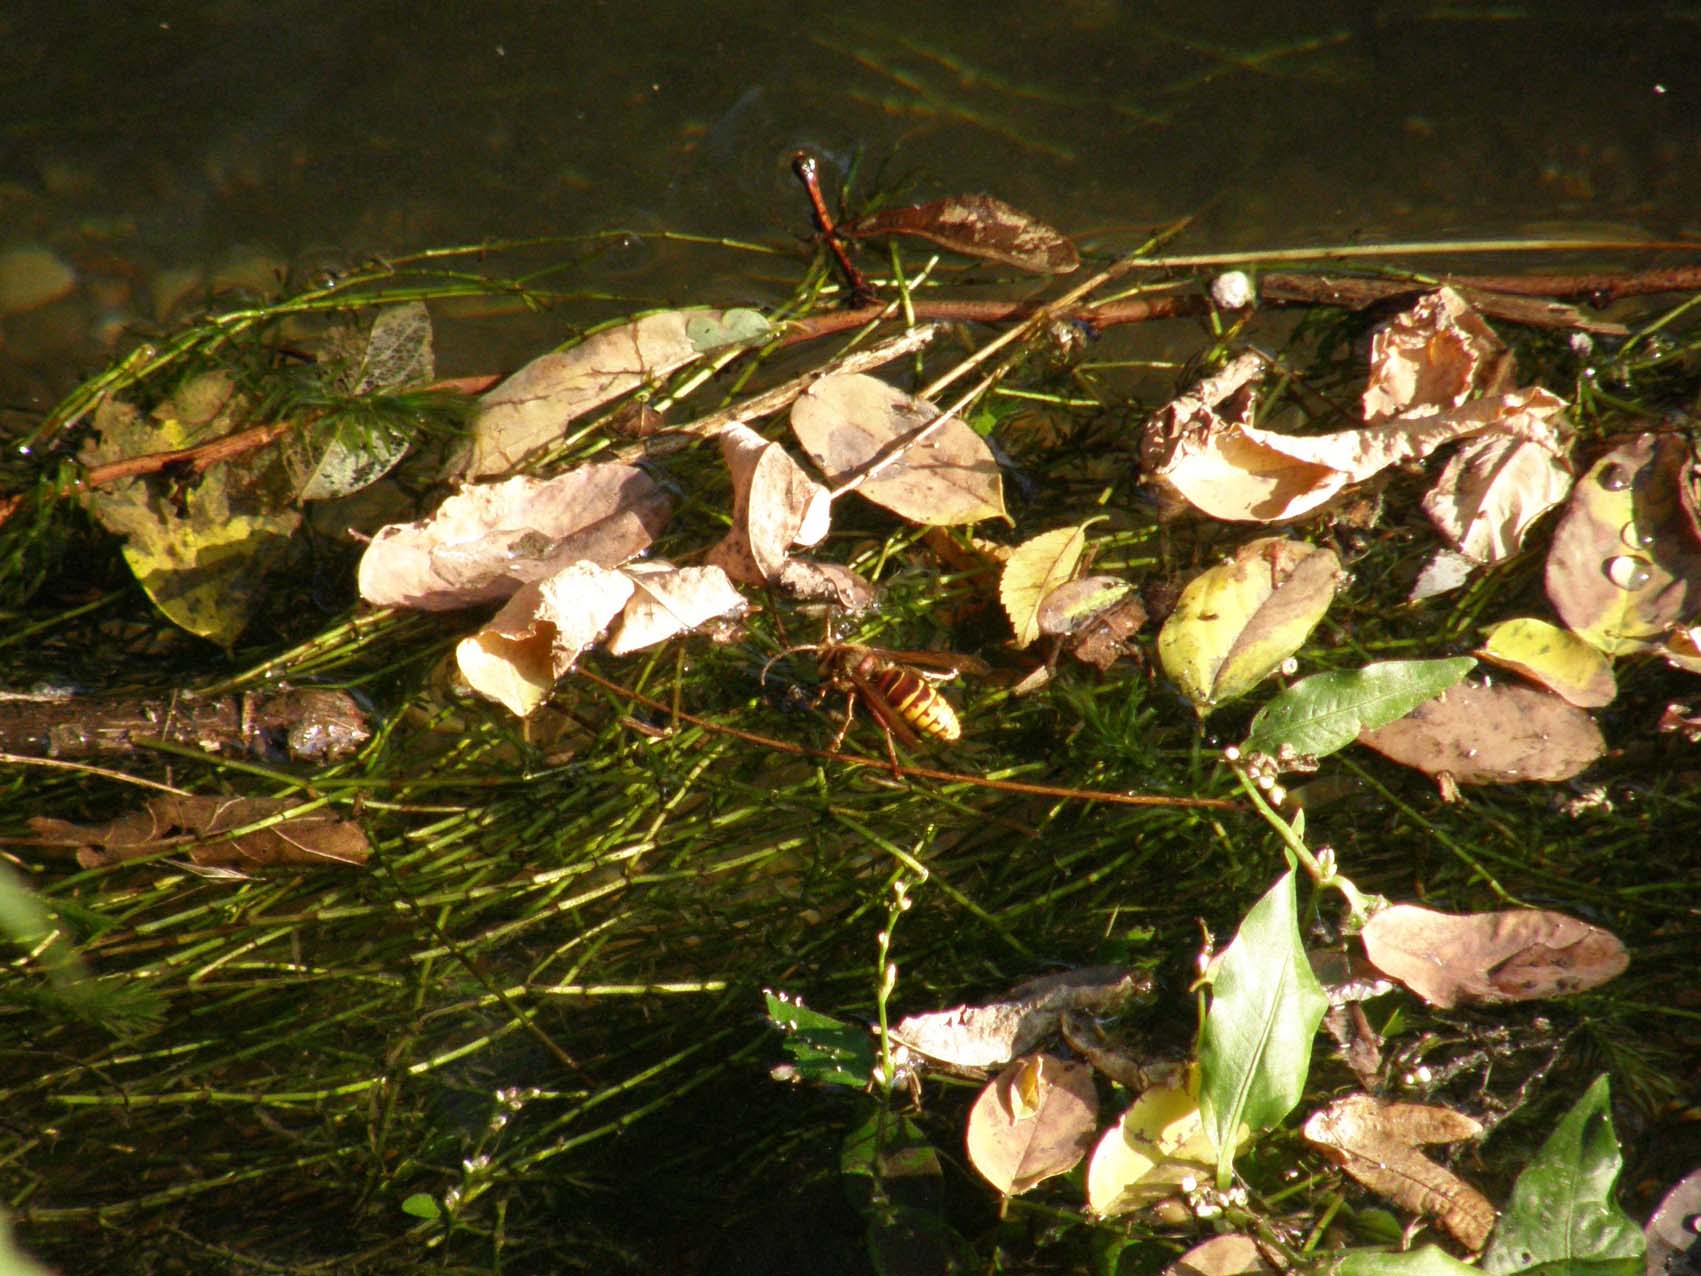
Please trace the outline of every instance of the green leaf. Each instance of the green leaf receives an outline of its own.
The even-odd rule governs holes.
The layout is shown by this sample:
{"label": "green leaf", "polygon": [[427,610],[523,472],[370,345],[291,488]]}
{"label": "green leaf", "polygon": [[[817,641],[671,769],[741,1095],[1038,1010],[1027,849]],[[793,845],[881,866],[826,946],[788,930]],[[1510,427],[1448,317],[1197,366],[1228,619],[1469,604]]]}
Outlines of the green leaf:
{"label": "green leaf", "polygon": [[441,1215],[441,1210],[435,1198],[427,1193],[414,1193],[405,1198],[401,1204],[402,1212],[429,1221],[437,1220]]}
{"label": "green leaf", "polygon": [[1285,744],[1302,756],[1323,757],[1352,743],[1361,731],[1374,729],[1405,716],[1411,710],[1460,682],[1477,663],[1471,656],[1445,659],[1378,662],[1356,671],[1324,673],[1305,678],[1280,693],[1253,718],[1244,750],[1275,755]]}
{"label": "green leaf", "polygon": [[1610,1117],[1608,1077],[1603,1073],[1561,1121],[1514,1185],[1511,1199],[1482,1262],[1482,1270],[1494,1276],[1551,1267],[1555,1276],[1599,1276],[1630,1260],[1639,1271],[1646,1243],[1641,1229],[1618,1207],[1613,1194],[1623,1162]]}
{"label": "green leaf", "polygon": [[1330,1276],[1480,1276],[1478,1269],[1453,1257],[1434,1245],[1426,1245],[1414,1251],[1402,1252],[1363,1250],[1347,1253]]}
{"label": "green leaf", "polygon": [[1212,983],[1212,1000],[1200,1042],[1201,1104],[1205,1129],[1218,1150],[1218,1183],[1226,1189],[1235,1148],[1244,1128],[1254,1131],[1276,1125],[1298,1104],[1303,1092],[1315,1032],[1327,1008],[1327,999],[1306,960],[1298,932],[1293,870],[1288,871],[1248,913],[1233,941],[1220,956]]}
{"label": "green leaf", "polygon": [[791,1058],[796,1078],[818,1084],[866,1088],[875,1067],[875,1042],[865,1029],[810,1010],[797,1002],[765,990],[764,995],[768,1018],[773,1025],[786,1034],[784,1049]]}

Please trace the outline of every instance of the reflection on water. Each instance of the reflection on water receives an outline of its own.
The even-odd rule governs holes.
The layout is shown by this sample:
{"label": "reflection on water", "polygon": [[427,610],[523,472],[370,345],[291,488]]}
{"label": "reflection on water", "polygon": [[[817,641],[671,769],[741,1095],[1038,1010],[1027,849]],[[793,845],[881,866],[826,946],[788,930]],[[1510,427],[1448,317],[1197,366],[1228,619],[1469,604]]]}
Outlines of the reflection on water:
{"label": "reflection on water", "polygon": [[[1109,0],[801,8],[771,0],[729,6],[623,6],[500,0],[474,7],[302,0],[237,0],[170,6],[167,18],[132,7],[74,11],[57,0],[13,0],[0,21],[0,245],[41,250],[75,282],[47,299],[0,276],[0,407],[33,410],[173,306],[213,285],[266,290],[290,265],[504,236],[663,227],[784,242],[808,229],[785,159],[802,144],[842,167],[861,156],[865,183],[908,184],[917,197],[988,189],[1092,243],[1128,244],[1153,225],[1194,214],[1189,249],[1510,231],[1551,222],[1628,223],[1666,237],[1692,226],[1701,161],[1701,29],[1693,15],[1632,17],[1556,4],[1467,16],[1413,4],[1117,4]],[[615,287],[639,302],[694,298],[727,263],[639,241],[587,264],[585,286]]]}

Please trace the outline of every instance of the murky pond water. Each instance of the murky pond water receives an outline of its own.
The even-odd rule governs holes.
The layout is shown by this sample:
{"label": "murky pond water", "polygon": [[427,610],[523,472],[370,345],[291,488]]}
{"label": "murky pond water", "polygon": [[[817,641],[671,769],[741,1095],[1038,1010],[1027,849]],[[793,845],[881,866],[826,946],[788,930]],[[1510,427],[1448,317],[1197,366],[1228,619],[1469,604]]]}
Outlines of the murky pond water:
{"label": "murky pond water", "polygon": [[[800,147],[820,155],[833,181],[854,170],[858,190],[900,189],[916,198],[987,190],[1072,234],[1090,256],[1140,243],[1153,228],[1192,219],[1175,246],[1188,251],[1567,235],[1669,240],[1701,234],[1701,19],[1691,8],[1012,0],[928,5],[215,0],[149,7],[15,0],[0,10],[0,439],[30,429],[61,394],[134,343],[164,331],[181,304],[217,291],[261,293],[355,263],[432,246],[624,230],[560,284],[576,295],[541,314],[438,329],[442,376],[505,371],[571,331],[572,325],[650,305],[761,305],[784,297],[800,272],[770,259],[684,243],[656,231],[808,249],[809,213],[788,162]],[[353,883],[282,879],[126,883],[116,969],[166,970],[170,1033],[104,1073],[52,1033],[0,1078],[31,1115],[12,1120],[25,1150],[0,1152],[23,1186],[6,1206],[67,1227],[113,1228],[80,1196],[56,1216],[54,1176],[92,1159],[73,1136],[35,1135],[77,1101],[124,1166],[88,1195],[153,1192],[147,1208],[168,1213],[196,1175],[246,1194],[255,1149],[253,1231],[340,1263],[342,1236],[303,1236],[294,1193],[358,1221],[376,1271],[408,1228],[401,1191],[470,1176],[511,1115],[532,1102],[553,1124],[548,1149],[512,1168],[515,1235],[596,1198],[611,1255],[666,1247],[663,1206],[712,1199],[728,1182],[650,1172],[628,1149],[696,1138],[708,1124],[730,1132],[772,1091],[744,1042],[758,1032],[752,998],[720,977],[756,961],[788,977],[826,925],[751,869],[748,931],[717,931],[696,889],[727,867],[644,804],[693,800],[698,774],[656,744],[641,784],[597,773],[598,759],[540,763],[547,800],[500,788],[534,759],[520,747],[470,755],[489,774],[491,815],[466,840],[419,831],[450,808],[363,795],[394,856],[426,860]],[[609,1071],[585,1087],[517,1031],[508,978],[544,970],[587,1050],[679,1066],[650,1078]],[[763,805],[778,782],[729,749],[719,836],[742,837],[748,820],[779,846],[774,873],[797,871],[789,856],[842,832],[801,798],[768,834]],[[983,857],[973,865],[1009,897],[1075,861],[1023,867],[1009,848],[1020,831],[961,805],[942,821]],[[631,863],[532,863],[578,822],[631,833]],[[612,921],[581,953],[575,892],[677,879]],[[697,927],[679,947],[685,975],[634,1011],[646,983],[680,973],[653,956],[667,925]],[[203,988],[191,946],[247,927]],[[738,1074],[705,1101],[706,1060],[737,1038]],[[277,1021],[305,1006],[334,1009],[298,1050]],[[684,1096],[687,1118],[644,1143],[631,1131]],[[672,1007],[725,993],[679,1040]],[[455,720],[395,727],[461,749]],[[1198,348],[1198,328],[1156,325],[1150,341]],[[224,1236],[223,1195],[185,1231]],[[1171,855],[1178,878],[1210,853],[1208,836]],[[324,587],[326,616],[352,605],[344,575]],[[146,607],[120,565],[110,596]],[[1160,918],[1183,947],[1195,941],[1191,918]],[[707,1270],[757,1270],[735,1247]],[[644,740],[667,739],[660,721],[628,721]],[[1063,750],[1056,734],[1026,737],[1034,751]],[[631,1174],[646,1191],[622,1195],[609,1185]],[[482,791],[453,810],[483,818]],[[814,1236],[799,1262],[831,1254]]]}
{"label": "murky pond water", "polygon": [[[864,183],[907,181],[919,196],[987,189],[1092,243],[1127,245],[1153,226],[1193,216],[1185,250],[1613,227],[1666,237],[1691,228],[1701,189],[1701,23],[1692,12],[1644,6],[1467,6],[1018,0],[1004,5],[660,5],[489,3],[476,6],[276,0],[86,10],[40,0],[17,0],[0,15],[0,247],[43,247],[74,273],[75,288],[45,305],[26,287],[4,319],[0,385],[11,412],[33,411],[196,289],[426,246],[623,227],[788,241],[809,227],[786,157],[807,145],[841,168],[860,158]],[[635,238],[588,267],[578,284],[642,301],[763,299],[741,263]],[[491,353],[445,349],[446,372]]]}

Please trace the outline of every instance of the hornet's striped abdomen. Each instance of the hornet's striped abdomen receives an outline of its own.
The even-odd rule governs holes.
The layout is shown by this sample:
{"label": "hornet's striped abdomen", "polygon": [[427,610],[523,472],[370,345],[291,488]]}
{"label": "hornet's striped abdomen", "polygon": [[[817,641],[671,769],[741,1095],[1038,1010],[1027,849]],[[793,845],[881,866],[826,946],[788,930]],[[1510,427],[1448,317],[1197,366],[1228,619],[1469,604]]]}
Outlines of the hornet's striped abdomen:
{"label": "hornet's striped abdomen", "polygon": [[850,673],[853,679],[859,678],[873,687],[897,715],[919,735],[947,741],[957,741],[961,735],[961,727],[956,714],[949,702],[918,673],[866,651],[854,653]]}

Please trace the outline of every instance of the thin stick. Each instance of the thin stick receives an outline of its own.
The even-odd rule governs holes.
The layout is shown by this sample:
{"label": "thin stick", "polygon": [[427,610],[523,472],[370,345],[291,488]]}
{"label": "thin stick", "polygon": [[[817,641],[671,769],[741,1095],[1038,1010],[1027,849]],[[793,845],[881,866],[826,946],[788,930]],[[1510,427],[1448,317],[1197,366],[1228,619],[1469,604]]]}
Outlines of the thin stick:
{"label": "thin stick", "polygon": [[[1239,811],[1245,808],[1229,799],[1130,794],[1044,785],[1012,780],[996,780],[987,777],[900,764],[899,773],[905,777],[955,783],[1013,793],[1141,807],[1161,807]],[[815,749],[736,728],[681,711],[676,714],[678,720],[703,729],[788,754],[884,771],[890,769],[886,760],[829,750]],[[661,713],[673,713],[670,706],[606,679],[581,667],[575,674],[631,702]]]}

